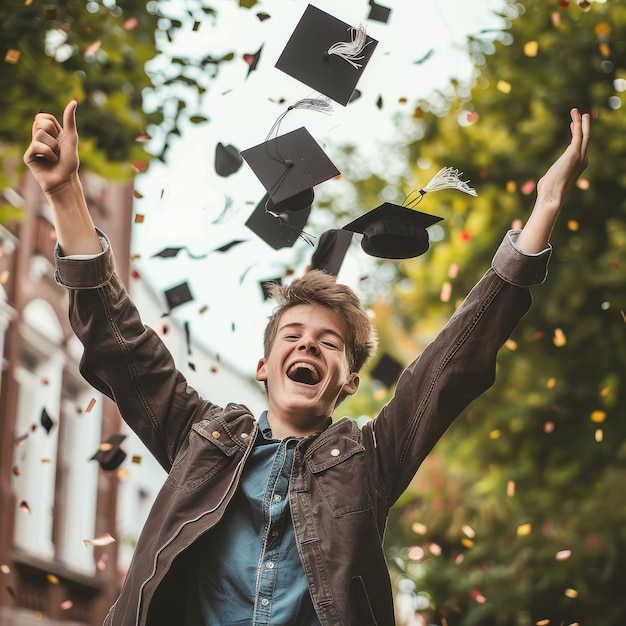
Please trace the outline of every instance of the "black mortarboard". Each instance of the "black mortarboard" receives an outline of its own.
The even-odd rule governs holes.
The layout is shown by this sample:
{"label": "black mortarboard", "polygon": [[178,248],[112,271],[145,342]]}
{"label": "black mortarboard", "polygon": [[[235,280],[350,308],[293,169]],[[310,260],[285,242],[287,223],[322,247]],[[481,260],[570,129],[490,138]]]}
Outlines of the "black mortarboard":
{"label": "black mortarboard", "polygon": [[227,177],[239,170],[243,162],[243,159],[237,149],[231,145],[224,146],[221,142],[217,143],[215,153],[215,170],[218,175],[223,177]]}
{"label": "black mortarboard", "polygon": [[371,376],[372,378],[381,382],[387,387],[391,387],[398,379],[404,367],[398,360],[386,353],[384,353],[371,371]]}
{"label": "black mortarboard", "polygon": [[117,469],[125,459],[127,455],[119,446],[126,437],[124,434],[113,434],[105,442],[101,443],[96,453],[92,456],[90,460],[97,460],[103,470],[110,471]]}
{"label": "black mortarboard", "polygon": [[368,19],[385,23],[389,22],[388,21],[390,16],[391,8],[378,4],[374,0],[370,0],[370,12],[368,16]]}
{"label": "black mortarboard", "polygon": [[156,257],[167,258],[172,258],[176,257],[181,250],[185,248],[182,247],[168,247],[154,254],[152,258]]}
{"label": "black mortarboard", "polygon": [[43,407],[40,417],[40,422],[43,428],[44,428],[48,434],[54,425],[54,422],[49,415],[46,409]]}
{"label": "black mortarboard", "polygon": [[309,4],[275,65],[279,69],[296,79],[343,105],[347,104],[378,42],[366,35],[362,27],[356,28]]}
{"label": "black mortarboard", "polygon": [[278,203],[340,174],[338,170],[316,141],[305,128],[298,129],[245,150],[241,154],[268,192],[273,202]]}
{"label": "black mortarboard", "polygon": [[442,220],[443,218],[427,214],[405,207],[390,203],[385,203],[360,217],[343,227],[346,230],[363,234],[361,245],[363,251],[374,257],[390,259],[404,259],[419,256],[427,251],[429,247],[429,240],[426,228]]}
{"label": "black mortarboard", "polygon": [[214,252],[218,252],[223,253],[228,251],[232,248],[240,244],[245,242],[247,240],[236,239],[230,241],[212,251]]}
{"label": "black mortarboard", "polygon": [[275,250],[292,246],[301,234],[310,213],[310,206],[304,209],[297,203],[297,210],[289,210],[292,198],[274,205],[267,193],[244,224]]}
{"label": "black mortarboard", "polygon": [[263,44],[256,53],[244,53],[243,57],[245,61],[248,65],[248,70],[246,78],[250,75],[251,72],[255,70],[257,66],[260,59],[261,53],[263,48]]}
{"label": "black mortarboard", "polygon": [[164,294],[170,310],[174,309],[174,308],[192,300],[193,298],[187,281],[184,282],[165,291]]}
{"label": "black mortarboard", "polygon": [[276,278],[264,280],[259,283],[261,287],[264,299],[265,300],[270,299],[271,295],[271,289],[273,285],[282,285],[282,280],[281,276]]}
{"label": "black mortarboard", "polygon": [[323,233],[320,238],[316,249],[311,258],[311,270],[322,270],[334,276],[337,276],[352,238],[352,231],[332,229]]}

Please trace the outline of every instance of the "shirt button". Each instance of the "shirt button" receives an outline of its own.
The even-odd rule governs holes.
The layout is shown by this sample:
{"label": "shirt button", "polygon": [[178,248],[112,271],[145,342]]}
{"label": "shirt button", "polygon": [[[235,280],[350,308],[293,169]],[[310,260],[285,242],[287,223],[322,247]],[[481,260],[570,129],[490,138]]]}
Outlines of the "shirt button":
{"label": "shirt button", "polygon": [[278,494],[276,494],[273,499],[274,499],[275,502],[280,502],[282,500],[282,496]]}
{"label": "shirt button", "polygon": [[221,435],[219,431],[213,431],[212,433],[212,437],[216,439],[219,439]]}
{"label": "shirt button", "polygon": [[261,603],[263,606],[267,606],[269,604],[269,600],[267,598],[263,598],[261,601]]}
{"label": "shirt button", "polygon": [[272,537],[278,537],[280,533],[278,532],[280,531],[274,530],[272,533]]}
{"label": "shirt button", "polygon": [[269,569],[273,569],[275,566],[274,562],[270,561],[269,560],[266,564],[266,568]]}
{"label": "shirt button", "polygon": [[247,439],[249,437],[248,433],[242,433],[241,436],[242,439]]}
{"label": "shirt button", "polygon": [[335,448],[330,451],[331,456],[335,457],[339,456],[340,452],[340,450],[336,448]]}

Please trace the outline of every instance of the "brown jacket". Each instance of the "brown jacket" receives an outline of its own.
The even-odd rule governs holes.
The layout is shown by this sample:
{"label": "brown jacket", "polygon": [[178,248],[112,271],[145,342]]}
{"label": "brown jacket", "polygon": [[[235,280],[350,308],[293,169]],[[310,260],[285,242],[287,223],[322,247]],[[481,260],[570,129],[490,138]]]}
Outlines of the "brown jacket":
{"label": "brown jacket", "polygon": [[[394,618],[391,585],[382,545],[388,510],[407,487],[423,460],[460,411],[494,383],[496,354],[532,303],[528,288],[544,281],[550,250],[537,255],[523,255],[512,245],[516,232],[507,234],[489,269],[436,338],[402,374],[393,397],[376,418],[361,428],[350,418],[339,419],[320,434],[304,438],[296,448],[289,493],[290,510],[298,549],[315,609],[322,626],[393,626]],[[196,538],[214,528],[230,502],[255,439],[257,424],[247,407],[240,405],[215,406],[189,387],[156,333],[144,325],[114,269],[114,259],[103,233],[104,254],[88,261],[57,257],[57,281],[70,290],[70,320],[85,348],[81,366],[82,375],[96,388],[114,400],[126,420],[169,474],[145,525],[119,597],[104,622],[111,626],[175,626],[182,622],[186,592],[186,559]]]}

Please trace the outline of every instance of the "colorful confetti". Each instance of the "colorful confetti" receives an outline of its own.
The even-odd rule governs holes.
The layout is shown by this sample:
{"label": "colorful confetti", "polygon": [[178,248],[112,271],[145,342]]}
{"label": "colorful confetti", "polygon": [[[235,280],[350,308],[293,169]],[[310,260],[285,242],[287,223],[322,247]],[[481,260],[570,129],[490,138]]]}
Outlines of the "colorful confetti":
{"label": "colorful confetti", "polygon": [[105,546],[115,542],[117,540],[113,536],[108,533],[104,534],[92,539],[83,540],[84,544],[88,546],[92,546],[99,547]]}

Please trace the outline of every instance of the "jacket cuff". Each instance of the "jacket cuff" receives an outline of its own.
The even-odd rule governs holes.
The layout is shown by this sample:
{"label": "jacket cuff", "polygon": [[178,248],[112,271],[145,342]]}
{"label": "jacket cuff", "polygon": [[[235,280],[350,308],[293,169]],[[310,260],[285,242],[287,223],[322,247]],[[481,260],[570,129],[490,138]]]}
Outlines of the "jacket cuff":
{"label": "jacket cuff", "polygon": [[115,269],[114,259],[109,240],[103,232],[96,228],[97,233],[100,239],[103,248],[103,252],[85,260],[62,256],[62,251],[57,243],[55,249],[55,280],[61,285],[69,289],[94,289],[100,287],[112,277]]}
{"label": "jacket cuff", "polygon": [[552,251],[551,245],[537,254],[529,254],[522,251],[515,243],[521,230],[517,229],[508,231],[494,257],[492,263],[492,267],[498,276],[507,282],[520,287],[528,288],[536,286],[544,282],[548,272],[548,264]]}

